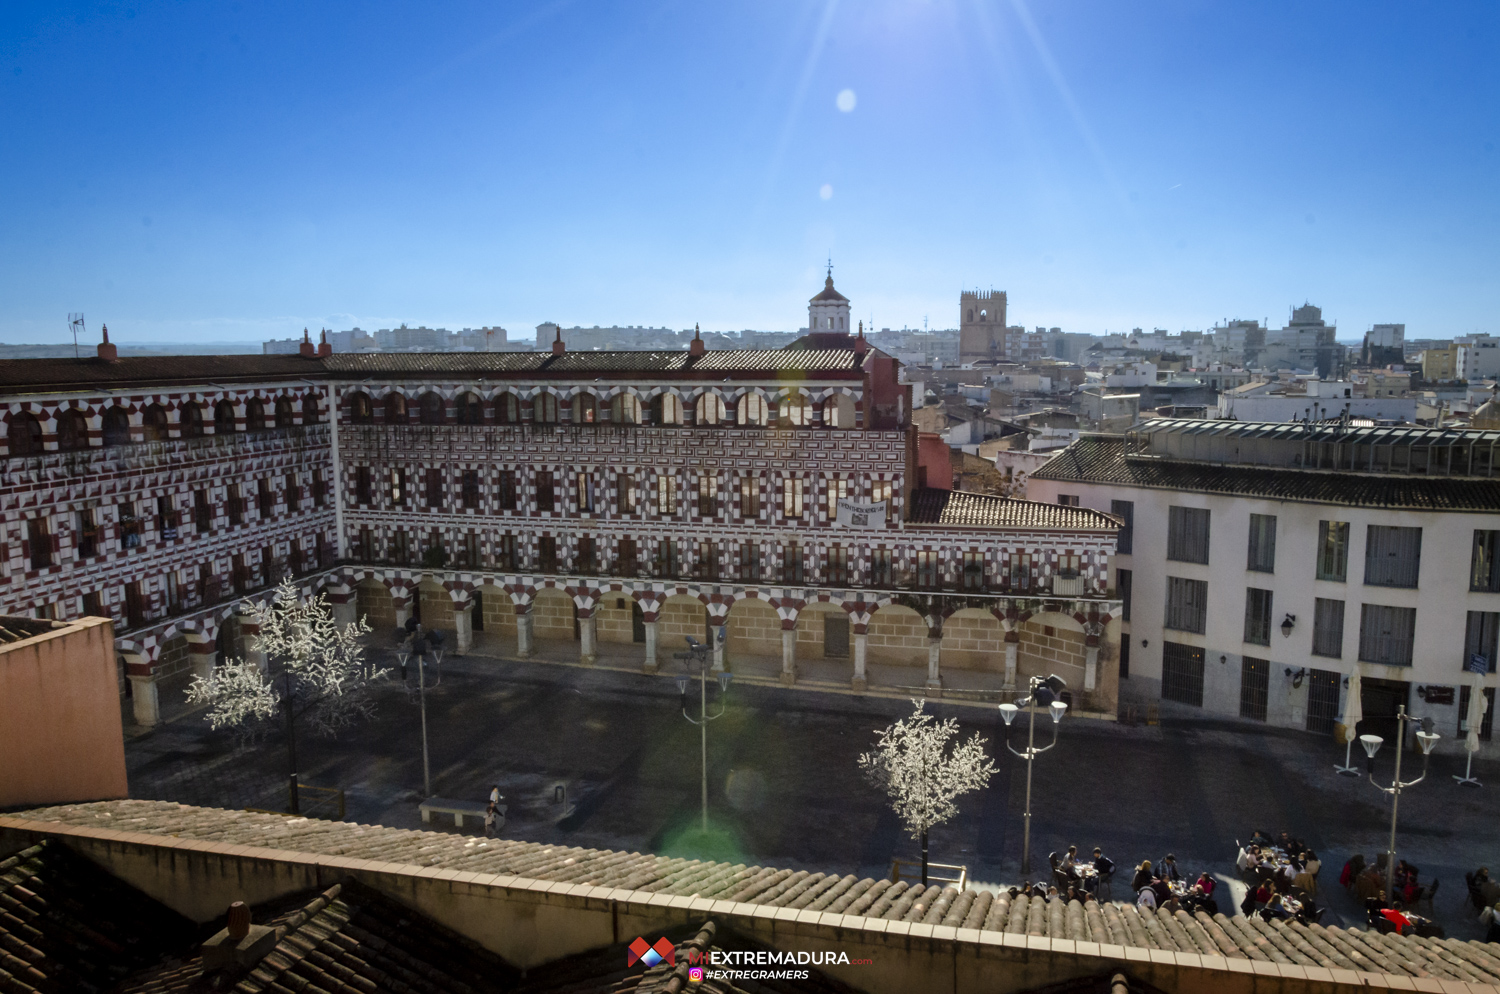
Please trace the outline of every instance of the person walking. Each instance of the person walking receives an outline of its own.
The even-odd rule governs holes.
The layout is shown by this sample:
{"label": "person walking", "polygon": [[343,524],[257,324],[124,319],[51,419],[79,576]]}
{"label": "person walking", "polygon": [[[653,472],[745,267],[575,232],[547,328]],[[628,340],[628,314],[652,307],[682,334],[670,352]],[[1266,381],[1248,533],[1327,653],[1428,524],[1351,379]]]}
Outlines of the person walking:
{"label": "person walking", "polygon": [[496,805],[502,800],[502,796],[499,791],[498,785],[493,785],[490,794],[489,800],[491,804]]}
{"label": "person walking", "polygon": [[484,818],[484,830],[486,838],[491,838],[495,835],[498,811],[496,802],[492,801],[486,807]]}

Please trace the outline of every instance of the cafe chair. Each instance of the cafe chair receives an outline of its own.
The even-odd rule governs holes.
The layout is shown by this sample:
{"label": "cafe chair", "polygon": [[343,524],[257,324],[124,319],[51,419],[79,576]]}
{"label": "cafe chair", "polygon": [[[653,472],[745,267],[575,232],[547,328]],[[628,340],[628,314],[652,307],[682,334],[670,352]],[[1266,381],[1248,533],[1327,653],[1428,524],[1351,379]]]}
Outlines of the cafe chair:
{"label": "cafe chair", "polygon": [[1433,907],[1433,900],[1439,888],[1440,880],[1434,878],[1430,885],[1421,889],[1413,902],[1414,906],[1424,902],[1428,904],[1431,910]]}

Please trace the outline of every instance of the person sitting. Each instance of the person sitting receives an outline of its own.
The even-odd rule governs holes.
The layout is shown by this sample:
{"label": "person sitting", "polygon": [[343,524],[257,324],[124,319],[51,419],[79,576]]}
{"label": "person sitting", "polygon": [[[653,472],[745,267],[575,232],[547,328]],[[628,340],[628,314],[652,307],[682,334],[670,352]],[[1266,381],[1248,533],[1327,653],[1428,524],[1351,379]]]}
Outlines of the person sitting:
{"label": "person sitting", "polygon": [[1303,854],[1303,869],[1317,877],[1321,867],[1321,862],[1318,858],[1315,852],[1309,850]]}
{"label": "person sitting", "polygon": [[1173,914],[1182,909],[1182,904],[1175,894],[1168,893],[1166,899],[1162,901],[1159,906],[1169,912]]}
{"label": "person sitting", "polygon": [[1140,888],[1138,892],[1137,906],[1143,909],[1155,910],[1157,904],[1157,898],[1155,893],[1149,884]]}
{"label": "person sitting", "polygon": [[1267,904],[1274,893],[1274,888],[1263,882],[1247,889],[1245,900],[1241,903],[1241,909],[1244,915],[1249,916],[1258,908]]}
{"label": "person sitting", "polygon": [[1316,891],[1316,881],[1313,875],[1305,867],[1302,871],[1296,874],[1292,881],[1292,889],[1295,891],[1302,891],[1313,895]]}
{"label": "person sitting", "polygon": [[1061,862],[1060,867],[1065,872],[1076,876],[1074,869],[1077,859],[1077,845],[1070,845],[1066,853]]}
{"label": "person sitting", "polygon": [[1347,889],[1352,887],[1365,866],[1365,860],[1362,854],[1356,853],[1347,861],[1340,875],[1340,884]]}
{"label": "person sitting", "polygon": [[1254,845],[1270,845],[1273,841],[1268,833],[1258,829],[1252,831],[1251,842]]}
{"label": "person sitting", "polygon": [[1154,877],[1151,882],[1150,886],[1155,891],[1158,901],[1158,905],[1165,903],[1172,896],[1172,892],[1169,882],[1158,877]]}
{"label": "person sitting", "polygon": [[1215,881],[1205,869],[1200,875],[1195,882],[1195,887],[1206,897],[1211,897],[1215,887]]}
{"label": "person sitting", "polygon": [[1267,921],[1274,919],[1289,919],[1293,917],[1291,911],[1284,905],[1282,895],[1273,892],[1270,898],[1261,912],[1263,919]]}
{"label": "person sitting", "polygon": [[1487,926],[1487,931],[1485,939],[1486,943],[1500,942],[1500,902],[1494,905],[1488,906],[1479,914],[1479,922]]}
{"label": "person sitting", "polygon": [[1173,854],[1169,853],[1158,863],[1155,869],[1155,875],[1167,881],[1172,882],[1180,881],[1182,877]]}
{"label": "person sitting", "polygon": [[1149,886],[1153,875],[1150,860],[1142,862],[1136,870],[1132,880],[1132,891],[1139,892],[1142,887]]}
{"label": "person sitting", "polygon": [[1367,867],[1356,877],[1354,889],[1356,897],[1361,900],[1384,899],[1384,883],[1383,876],[1376,867]]}
{"label": "person sitting", "polygon": [[1086,886],[1093,891],[1097,891],[1100,882],[1113,874],[1115,867],[1113,861],[1103,855],[1101,847],[1094,847],[1092,864],[1097,876],[1086,882]]}

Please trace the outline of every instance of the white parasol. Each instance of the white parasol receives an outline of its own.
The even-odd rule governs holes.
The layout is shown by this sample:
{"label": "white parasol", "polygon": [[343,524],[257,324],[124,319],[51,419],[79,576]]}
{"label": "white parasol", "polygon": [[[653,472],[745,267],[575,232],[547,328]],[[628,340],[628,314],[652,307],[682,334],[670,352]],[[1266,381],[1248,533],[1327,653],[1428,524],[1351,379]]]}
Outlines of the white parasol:
{"label": "white parasol", "polygon": [[1342,767],[1335,767],[1338,772],[1348,775],[1358,776],[1360,772],[1350,764],[1352,744],[1356,736],[1355,730],[1357,725],[1362,719],[1362,699],[1361,676],[1358,664],[1354,664],[1349,674],[1343,721],[1346,744],[1346,760]]}
{"label": "white parasol", "polygon": [[1465,741],[1465,749],[1471,753],[1479,750],[1479,732],[1484,715],[1488,707],[1488,702],[1484,692],[1484,674],[1475,672],[1473,678],[1468,711],[1466,716],[1467,734]]}

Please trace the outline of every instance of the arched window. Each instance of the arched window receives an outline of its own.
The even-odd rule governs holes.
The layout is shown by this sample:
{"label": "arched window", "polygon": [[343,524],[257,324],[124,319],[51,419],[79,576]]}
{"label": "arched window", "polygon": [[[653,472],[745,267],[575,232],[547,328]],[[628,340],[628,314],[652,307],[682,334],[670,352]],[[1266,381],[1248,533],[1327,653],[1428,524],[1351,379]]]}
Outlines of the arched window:
{"label": "arched window", "polygon": [[311,392],[303,396],[301,404],[302,424],[306,426],[321,423],[320,407],[317,395]]}
{"label": "arched window", "polygon": [[573,422],[579,425],[596,423],[598,419],[597,402],[593,394],[585,392],[575,395],[572,401],[572,408]]}
{"label": "arched window", "polygon": [[737,424],[751,426],[766,426],[768,419],[768,408],[764,396],[758,393],[750,393],[741,397],[737,407]]}
{"label": "arched window", "polygon": [[386,396],[384,403],[385,413],[385,420],[387,424],[404,424],[409,423],[406,398],[398,392],[392,392]]}
{"label": "arched window", "polygon": [[130,421],[128,412],[122,407],[116,406],[107,409],[102,418],[102,428],[103,444],[108,447],[129,444],[131,440]]}
{"label": "arched window", "polygon": [[495,399],[495,418],[497,423],[504,424],[515,424],[520,423],[520,404],[515,394],[507,392],[498,395]]}
{"label": "arched window", "polygon": [[558,423],[558,403],[556,395],[544,391],[537,394],[533,402],[533,421],[537,423]]}
{"label": "arched window", "polygon": [[853,400],[847,394],[836,394],[825,401],[823,405],[823,421],[825,427],[836,429],[852,429],[855,425],[855,409]]}
{"label": "arched window", "polygon": [[778,423],[782,425],[799,426],[805,426],[811,424],[812,418],[812,405],[808,395],[799,391],[793,391],[781,400],[779,407]]}
{"label": "arched window", "polygon": [[434,391],[428,391],[419,397],[419,411],[420,423],[427,425],[440,425],[444,423],[445,404],[440,394]]}
{"label": "arched window", "polygon": [[713,391],[700,395],[696,403],[695,416],[695,423],[701,426],[716,426],[722,423],[726,417],[726,408],[722,397]]}
{"label": "arched window", "polygon": [[168,436],[168,416],[165,408],[159,404],[153,404],[146,408],[142,418],[144,440],[148,442],[165,441]]}
{"label": "arched window", "polygon": [[246,401],[245,407],[246,413],[245,418],[246,430],[252,432],[263,431],[267,427],[264,404],[260,399],[252,397]]}
{"label": "arched window", "polygon": [[613,423],[620,424],[636,424],[640,422],[641,409],[639,401],[635,396],[621,393],[611,399],[610,418]]}
{"label": "arched window", "polygon": [[11,457],[32,455],[41,453],[43,449],[41,425],[34,416],[24,411],[11,415],[7,438]]}
{"label": "arched window", "polygon": [[355,424],[373,424],[373,406],[370,397],[362,392],[354,392],[348,398],[351,422]]}
{"label": "arched window", "polygon": [[683,414],[681,400],[675,393],[663,393],[652,400],[653,423],[662,426],[673,426],[682,424]]}
{"label": "arched window", "polygon": [[183,403],[179,411],[180,435],[184,438],[194,438],[201,437],[203,433],[203,420],[200,406],[195,402],[188,401]]}
{"label": "arched window", "polygon": [[973,322],[974,318],[974,312],[972,308],[970,308],[967,313],[967,317],[966,320],[971,323]]}
{"label": "arched window", "polygon": [[279,429],[290,428],[294,426],[294,410],[292,402],[288,397],[277,397],[274,405],[275,427]]}
{"label": "arched window", "polygon": [[85,415],[79,410],[71,409],[62,412],[58,418],[57,432],[58,448],[64,451],[82,450],[89,447],[88,427]]}
{"label": "arched window", "polygon": [[222,400],[215,405],[215,435],[221,434],[226,435],[235,433],[237,429],[234,405],[230,400]]}
{"label": "arched window", "polygon": [[479,425],[483,423],[483,410],[481,401],[478,395],[472,392],[465,392],[458,395],[456,399],[456,420],[458,424],[469,425]]}

